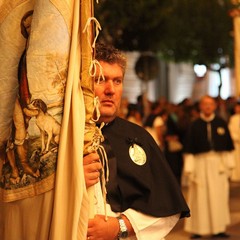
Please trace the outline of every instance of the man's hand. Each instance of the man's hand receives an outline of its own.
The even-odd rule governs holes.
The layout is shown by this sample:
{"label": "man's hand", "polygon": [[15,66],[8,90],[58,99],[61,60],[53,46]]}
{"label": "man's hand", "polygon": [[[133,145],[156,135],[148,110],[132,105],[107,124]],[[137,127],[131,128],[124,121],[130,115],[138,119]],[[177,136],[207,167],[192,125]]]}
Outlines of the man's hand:
{"label": "man's hand", "polygon": [[88,224],[87,239],[94,240],[115,240],[117,237],[119,230],[119,224],[117,218],[113,217],[108,217],[108,218],[107,222],[104,215],[97,215],[93,218],[95,219],[90,219]]}
{"label": "man's hand", "polygon": [[87,155],[83,158],[83,164],[85,181],[86,185],[87,188],[95,184],[99,181],[100,171],[102,167],[102,166],[100,162],[100,158],[98,154],[96,153],[91,153]]}

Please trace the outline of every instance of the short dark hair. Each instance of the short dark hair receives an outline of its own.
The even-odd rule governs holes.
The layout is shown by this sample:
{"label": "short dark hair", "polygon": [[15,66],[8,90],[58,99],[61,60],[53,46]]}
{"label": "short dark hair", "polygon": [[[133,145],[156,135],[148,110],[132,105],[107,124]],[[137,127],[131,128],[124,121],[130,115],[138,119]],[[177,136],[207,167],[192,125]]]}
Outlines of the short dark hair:
{"label": "short dark hair", "polygon": [[99,61],[103,61],[108,63],[111,64],[118,64],[121,68],[123,71],[123,73],[125,73],[126,67],[127,62],[126,57],[120,50],[111,45],[107,45],[103,43],[96,43],[95,59]]}

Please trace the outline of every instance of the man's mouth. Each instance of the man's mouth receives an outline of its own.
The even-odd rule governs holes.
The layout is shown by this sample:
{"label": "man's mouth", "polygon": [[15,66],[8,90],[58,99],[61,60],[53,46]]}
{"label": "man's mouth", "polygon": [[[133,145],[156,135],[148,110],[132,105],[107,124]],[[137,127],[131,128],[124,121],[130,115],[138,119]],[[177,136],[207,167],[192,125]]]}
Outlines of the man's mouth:
{"label": "man's mouth", "polygon": [[100,102],[102,103],[100,104],[105,105],[113,105],[115,103],[111,100],[104,100]]}

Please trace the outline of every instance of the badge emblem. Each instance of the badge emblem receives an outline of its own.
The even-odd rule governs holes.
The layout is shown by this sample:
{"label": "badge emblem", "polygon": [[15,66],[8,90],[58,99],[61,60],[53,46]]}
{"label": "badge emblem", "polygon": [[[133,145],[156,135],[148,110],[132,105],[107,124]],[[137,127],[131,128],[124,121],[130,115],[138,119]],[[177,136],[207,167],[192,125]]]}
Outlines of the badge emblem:
{"label": "badge emblem", "polygon": [[217,129],[217,133],[220,135],[224,135],[225,133],[225,129],[221,127],[218,127]]}
{"label": "badge emblem", "polygon": [[146,162],[146,154],[142,147],[141,147],[138,145],[134,143],[135,144],[132,144],[129,148],[129,153],[130,157],[135,164],[140,165],[140,166],[145,164]]}

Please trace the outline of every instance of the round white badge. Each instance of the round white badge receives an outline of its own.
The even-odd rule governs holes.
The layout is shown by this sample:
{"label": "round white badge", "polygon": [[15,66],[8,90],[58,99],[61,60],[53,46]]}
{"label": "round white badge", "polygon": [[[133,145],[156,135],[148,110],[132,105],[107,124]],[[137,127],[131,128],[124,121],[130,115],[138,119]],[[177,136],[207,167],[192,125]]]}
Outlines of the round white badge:
{"label": "round white badge", "polygon": [[138,146],[140,145],[134,144],[132,145],[131,145],[129,149],[129,153],[130,157],[135,164],[140,165],[144,165],[146,162],[146,154],[142,147]]}

